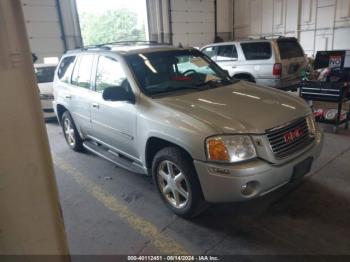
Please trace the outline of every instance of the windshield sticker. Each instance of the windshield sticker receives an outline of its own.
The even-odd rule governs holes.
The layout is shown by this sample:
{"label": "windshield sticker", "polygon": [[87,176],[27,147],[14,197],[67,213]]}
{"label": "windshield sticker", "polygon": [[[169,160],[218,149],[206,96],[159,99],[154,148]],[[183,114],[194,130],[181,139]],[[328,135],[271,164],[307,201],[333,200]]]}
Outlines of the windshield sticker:
{"label": "windshield sticker", "polygon": [[176,76],[172,78],[172,80],[177,81],[192,81],[193,79],[192,77],[184,76]]}
{"label": "windshield sticker", "polygon": [[201,68],[202,67],[207,67],[208,65],[208,64],[205,60],[200,57],[194,57],[190,59],[190,62],[196,65],[196,66]]}

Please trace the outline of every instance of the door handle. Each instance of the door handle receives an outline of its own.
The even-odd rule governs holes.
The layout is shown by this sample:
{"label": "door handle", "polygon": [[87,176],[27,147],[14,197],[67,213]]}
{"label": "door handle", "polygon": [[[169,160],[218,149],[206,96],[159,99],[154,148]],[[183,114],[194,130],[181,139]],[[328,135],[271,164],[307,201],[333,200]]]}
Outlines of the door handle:
{"label": "door handle", "polygon": [[232,66],[233,69],[237,68],[237,66]]}
{"label": "door handle", "polygon": [[70,95],[66,95],[65,98],[67,99],[71,99],[73,97]]}
{"label": "door handle", "polygon": [[92,106],[94,108],[99,109],[99,104],[95,103],[93,103]]}

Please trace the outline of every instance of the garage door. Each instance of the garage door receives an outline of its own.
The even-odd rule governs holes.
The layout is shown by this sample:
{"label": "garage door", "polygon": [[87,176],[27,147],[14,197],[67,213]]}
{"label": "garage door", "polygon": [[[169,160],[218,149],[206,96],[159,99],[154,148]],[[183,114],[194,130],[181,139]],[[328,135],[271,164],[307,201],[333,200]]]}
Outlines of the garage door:
{"label": "garage door", "polygon": [[215,17],[214,0],[171,0],[171,18],[173,38],[173,43],[175,44],[182,43],[183,45],[194,46],[202,46],[208,43],[212,43],[214,39],[215,29]]}

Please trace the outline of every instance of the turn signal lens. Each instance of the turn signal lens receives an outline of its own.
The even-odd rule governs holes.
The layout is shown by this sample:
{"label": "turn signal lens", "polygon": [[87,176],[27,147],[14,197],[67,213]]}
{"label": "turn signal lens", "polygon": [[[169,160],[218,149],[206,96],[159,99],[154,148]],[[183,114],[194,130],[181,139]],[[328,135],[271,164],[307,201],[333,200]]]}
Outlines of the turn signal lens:
{"label": "turn signal lens", "polygon": [[231,163],[235,163],[252,159],[258,157],[256,152],[255,147],[250,137],[245,135],[231,135],[229,136],[221,136],[211,137],[206,140],[207,156],[209,161]]}
{"label": "turn signal lens", "polygon": [[207,142],[207,146],[208,158],[213,161],[229,161],[229,155],[226,147],[223,141],[217,138],[212,138],[214,139],[209,139]]}
{"label": "turn signal lens", "polygon": [[316,129],[315,118],[313,114],[312,114],[308,116],[307,117],[306,119],[307,123],[309,132],[311,135],[315,135],[316,131]]}

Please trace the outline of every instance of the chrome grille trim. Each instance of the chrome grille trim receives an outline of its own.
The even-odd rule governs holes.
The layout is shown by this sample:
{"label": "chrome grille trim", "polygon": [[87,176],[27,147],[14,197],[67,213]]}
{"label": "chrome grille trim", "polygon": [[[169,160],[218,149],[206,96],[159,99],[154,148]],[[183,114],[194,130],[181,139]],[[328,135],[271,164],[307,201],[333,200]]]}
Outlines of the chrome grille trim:
{"label": "chrome grille trim", "polygon": [[[266,135],[269,141],[271,149],[274,154],[276,158],[284,158],[304,148],[308,145],[311,144],[314,139],[310,134],[308,128],[307,122],[305,117],[288,123],[281,126],[266,130]],[[297,129],[301,129],[303,133],[300,137],[297,138],[293,141],[289,143],[286,142],[284,136],[288,133]]]}

